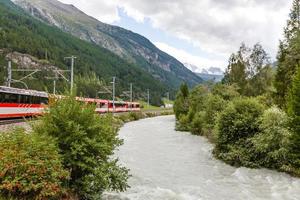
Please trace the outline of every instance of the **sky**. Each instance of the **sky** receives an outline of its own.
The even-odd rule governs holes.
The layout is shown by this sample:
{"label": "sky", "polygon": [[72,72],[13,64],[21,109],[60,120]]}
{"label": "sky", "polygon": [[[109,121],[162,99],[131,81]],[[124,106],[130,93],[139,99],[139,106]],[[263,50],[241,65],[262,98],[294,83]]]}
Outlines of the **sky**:
{"label": "sky", "polygon": [[164,51],[173,56],[183,63],[188,63],[197,66],[200,72],[202,68],[218,67],[224,70],[226,68],[230,54],[237,51],[242,42],[249,46],[253,46],[255,43],[259,42],[269,54],[271,60],[275,61],[279,40],[283,35],[283,29],[286,23],[291,6],[293,0],[59,0],[64,3],[72,4],[87,14],[103,22],[119,26],[140,34],[146,37],[159,48]]}

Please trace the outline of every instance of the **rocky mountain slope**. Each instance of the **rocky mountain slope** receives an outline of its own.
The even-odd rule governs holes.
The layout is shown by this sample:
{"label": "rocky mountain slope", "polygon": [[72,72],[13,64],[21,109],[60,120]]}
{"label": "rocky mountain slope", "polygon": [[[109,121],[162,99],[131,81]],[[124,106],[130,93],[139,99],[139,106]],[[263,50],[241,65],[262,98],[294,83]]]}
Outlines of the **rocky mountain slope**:
{"label": "rocky mountain slope", "polygon": [[[0,66],[7,66],[7,61],[12,59],[14,68],[20,67],[37,68],[39,61],[44,60],[43,65],[38,67],[50,69],[54,66],[60,69],[69,69],[70,63],[64,57],[72,55],[77,56],[74,69],[75,73],[75,77],[80,76],[85,78],[94,75],[101,78],[101,81],[110,84],[112,77],[116,75],[116,92],[118,96],[124,91],[128,91],[130,83],[133,83],[135,96],[140,96],[150,88],[152,100],[155,96],[160,97],[170,89],[138,66],[125,60],[104,48],[86,41],[77,38],[60,30],[56,27],[50,26],[31,16],[25,11],[8,0],[0,0]],[[32,79],[26,79],[26,84],[32,89],[52,91],[52,80],[48,80],[47,77],[54,76],[46,71],[39,73]],[[57,86],[59,91],[64,92],[69,84],[65,80],[60,80]],[[0,85],[4,83],[7,71],[4,67],[0,67]],[[13,73],[13,78],[19,78],[17,74]],[[99,90],[102,88],[94,88]],[[96,92],[91,95],[96,95]]]}
{"label": "rocky mountain slope", "polygon": [[139,66],[170,87],[178,87],[182,81],[186,82],[191,86],[200,83],[202,79],[186,68],[179,61],[155,47],[148,39],[140,35],[119,27],[106,24],[99,21],[87,15],[72,5],[64,4],[56,0],[13,0],[14,2],[32,15],[39,19],[79,38],[98,45],[109,50],[119,56]]}

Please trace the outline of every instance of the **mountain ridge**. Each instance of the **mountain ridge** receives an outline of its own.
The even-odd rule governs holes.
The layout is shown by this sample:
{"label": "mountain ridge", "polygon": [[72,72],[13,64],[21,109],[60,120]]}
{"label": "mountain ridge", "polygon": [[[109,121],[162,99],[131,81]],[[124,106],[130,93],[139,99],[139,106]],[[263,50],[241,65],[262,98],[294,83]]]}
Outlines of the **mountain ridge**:
{"label": "mountain ridge", "polygon": [[79,38],[98,45],[111,51],[112,52],[128,61],[136,64],[152,75],[152,76],[171,87],[176,88],[183,82],[187,82],[191,86],[201,83],[202,79],[189,70],[181,63],[176,59],[159,49],[146,38],[138,34],[120,27],[106,24],[86,14],[74,6],[69,4],[64,4],[56,0],[14,0],[14,3],[18,5],[35,17],[39,19]]}
{"label": "mountain ridge", "polygon": [[[151,90],[152,100],[156,96],[162,96],[166,91],[174,92],[173,88],[169,88],[158,81],[149,74],[134,64],[130,63],[108,50],[99,46],[77,38],[53,26],[50,26],[43,22],[34,18],[22,9],[8,0],[0,0],[0,49],[5,49],[9,52],[5,52],[0,55],[0,66],[7,66],[7,61],[6,54],[12,52],[18,52],[22,54],[27,54],[38,59],[45,59],[45,52],[47,52],[47,59],[53,65],[63,69],[69,69],[69,64],[65,61],[64,57],[72,55],[77,56],[74,69],[75,75],[88,76],[93,73],[107,83],[110,82],[113,76],[117,76],[116,93],[120,94],[129,88],[129,83],[133,83],[135,94],[141,96],[147,89]],[[32,89],[52,91],[52,81],[46,80],[49,74],[41,73],[36,77],[40,81],[32,80],[26,80],[27,85]],[[63,81],[58,81],[59,90],[63,92],[69,84]],[[4,68],[0,68],[0,77],[6,77],[7,73]],[[4,85],[4,79],[0,79],[0,83]],[[96,92],[91,95],[95,96]],[[18,67],[14,65],[13,67]]]}

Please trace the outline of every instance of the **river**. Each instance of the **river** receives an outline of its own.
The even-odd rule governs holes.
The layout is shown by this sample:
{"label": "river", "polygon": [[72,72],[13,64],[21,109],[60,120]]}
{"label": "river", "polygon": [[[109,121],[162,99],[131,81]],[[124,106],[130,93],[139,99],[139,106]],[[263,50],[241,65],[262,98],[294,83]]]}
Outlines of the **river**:
{"label": "river", "polygon": [[124,139],[124,143],[116,153],[123,165],[130,169],[131,177],[129,183],[131,187],[128,191],[121,193],[106,193],[103,199],[116,200],[189,200],[242,200],[247,199],[252,200],[259,199],[286,200],[284,199],[300,200],[300,179],[294,178],[286,174],[264,169],[235,168],[225,164],[213,157],[211,152],[213,147],[204,137],[194,136],[185,132],[178,132],[174,130],[175,124],[175,120],[174,116],[163,116],[161,117],[151,118],[128,123],[119,131],[120,138]]}

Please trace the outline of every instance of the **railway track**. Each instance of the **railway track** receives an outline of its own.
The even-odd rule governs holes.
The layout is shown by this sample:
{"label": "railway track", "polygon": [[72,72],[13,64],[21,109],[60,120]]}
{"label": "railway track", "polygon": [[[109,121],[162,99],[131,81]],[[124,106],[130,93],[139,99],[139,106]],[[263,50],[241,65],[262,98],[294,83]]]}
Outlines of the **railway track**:
{"label": "railway track", "polygon": [[19,118],[21,119],[10,119],[0,120],[0,126],[14,124],[19,123],[27,121],[26,120],[22,118],[23,119]]}

